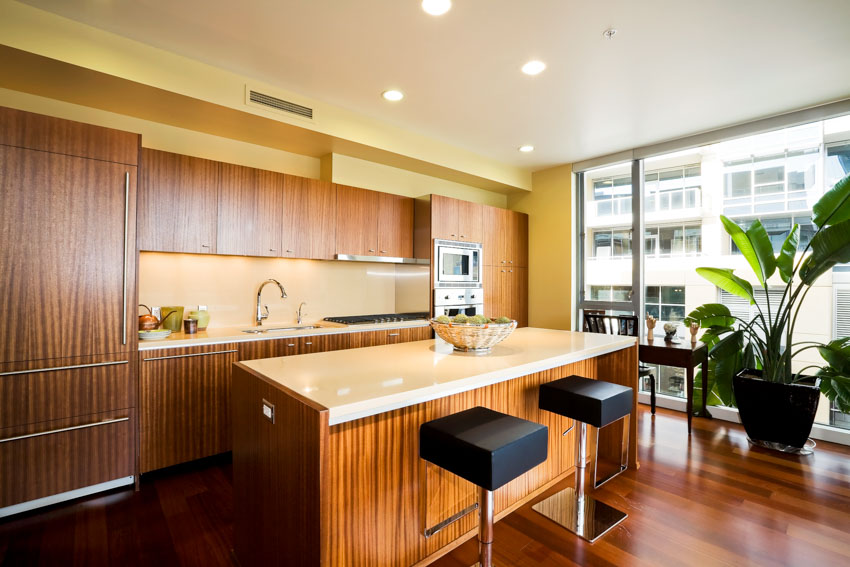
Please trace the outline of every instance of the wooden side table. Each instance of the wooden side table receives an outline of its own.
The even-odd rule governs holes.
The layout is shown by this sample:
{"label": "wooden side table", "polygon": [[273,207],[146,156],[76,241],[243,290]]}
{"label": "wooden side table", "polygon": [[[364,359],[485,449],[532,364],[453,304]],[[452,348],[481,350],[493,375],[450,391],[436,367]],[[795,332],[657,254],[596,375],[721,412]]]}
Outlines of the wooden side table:
{"label": "wooden side table", "polygon": [[[690,436],[692,427],[693,408],[694,366],[701,365],[703,385],[702,405],[700,417],[711,417],[706,408],[707,394],[706,387],[708,372],[708,350],[705,344],[701,342],[692,343],[688,340],[683,340],[678,343],[666,342],[663,337],[658,337],[651,341],[644,337],[639,341],[639,358],[641,362],[682,368],[686,369],[687,405],[688,431]],[[660,383],[660,376],[656,383],[656,389]]]}

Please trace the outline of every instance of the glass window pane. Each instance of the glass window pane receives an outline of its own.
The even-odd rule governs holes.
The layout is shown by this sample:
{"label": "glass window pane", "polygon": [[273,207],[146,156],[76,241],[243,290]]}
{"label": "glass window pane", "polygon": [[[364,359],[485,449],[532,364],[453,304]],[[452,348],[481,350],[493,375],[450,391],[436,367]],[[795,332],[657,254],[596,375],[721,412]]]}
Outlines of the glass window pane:
{"label": "glass window pane", "polygon": [[751,194],[751,175],[750,171],[740,171],[728,173],[724,176],[725,196],[728,197],[739,197],[746,196]]}
{"label": "glass window pane", "polygon": [[675,170],[665,171],[659,172],[660,190],[663,191],[671,191],[683,188],[683,169],[677,169]]}
{"label": "glass window pane", "polygon": [[598,203],[597,204],[597,215],[602,216],[607,216],[612,214],[612,201],[603,201]]}
{"label": "glass window pane", "polygon": [[613,183],[611,179],[601,180],[594,181],[593,186],[593,194],[594,200],[599,200],[610,199],[612,195],[612,191]]}
{"label": "glass window pane", "polygon": [[678,304],[685,305],[685,288],[682,286],[661,286],[661,303],[666,304]]}
{"label": "glass window pane", "polygon": [[685,173],[685,177],[689,178],[694,177],[699,177],[700,175],[701,167],[698,165],[695,166],[686,168]]}
{"label": "glass window pane", "polygon": [[645,303],[660,303],[659,286],[646,286],[646,294]]}
{"label": "glass window pane", "polygon": [[630,176],[625,176],[623,177],[614,178],[613,183],[613,193],[614,197],[621,196],[631,195],[632,191],[631,184],[631,180]]}
{"label": "glass window pane", "polygon": [[701,225],[696,227],[685,227],[685,252],[689,254],[697,253],[695,254],[701,253]]}
{"label": "glass window pane", "polygon": [[659,211],[664,211],[670,209],[670,193],[663,193],[659,195]]}
{"label": "glass window pane", "polygon": [[697,193],[697,189],[689,189],[685,191],[685,208],[695,208],[697,205],[697,198],[696,200]]}
{"label": "glass window pane", "polygon": [[850,143],[832,146],[827,149],[827,155],[825,163],[825,184],[827,188],[831,188],[836,182],[845,176],[850,172]]}
{"label": "glass window pane", "polygon": [[593,257],[607,257],[611,256],[612,249],[611,242],[611,232],[601,232],[595,231],[593,234]]}
{"label": "glass window pane", "polygon": [[653,256],[657,254],[657,229],[648,229],[645,233],[644,254],[648,256]]}
{"label": "glass window pane", "polygon": [[654,195],[650,196],[649,195],[645,197],[645,202],[644,207],[645,209],[645,213],[655,212],[656,198]]}
{"label": "glass window pane", "polygon": [[661,318],[660,317],[660,309],[658,305],[645,304],[646,313],[657,319]]}
{"label": "glass window pane", "polygon": [[611,290],[610,286],[599,286],[592,285],[590,288],[590,299],[598,301],[610,301],[611,297]]}
{"label": "glass window pane", "polygon": [[631,301],[631,286],[612,286],[612,301]]}
{"label": "glass window pane", "polygon": [[685,316],[685,310],[684,306],[668,305],[661,305],[661,320],[672,322],[680,322],[684,320]]}
{"label": "glass window pane", "polygon": [[756,168],[754,172],[754,183],[757,185],[769,183],[780,183],[784,181],[784,165],[780,165],[776,166],[763,168]]}
{"label": "glass window pane", "polygon": [[627,256],[631,256],[631,230],[617,230],[613,232],[613,255],[618,257]]}
{"label": "glass window pane", "polygon": [[783,212],[785,209],[785,204],[782,202],[773,202],[775,203],[756,204],[753,209],[753,213],[764,213]]}
{"label": "glass window pane", "polygon": [[757,186],[755,190],[756,195],[762,195],[780,193],[784,192],[784,185],[781,183],[775,184],[767,185]]}
{"label": "glass window pane", "polygon": [[683,201],[683,192],[679,191],[670,194],[671,202],[671,209],[675,210],[682,209],[684,204]]}
{"label": "glass window pane", "polygon": [[679,226],[675,227],[663,227],[659,229],[659,245],[661,254],[682,254],[683,250],[683,228]]}

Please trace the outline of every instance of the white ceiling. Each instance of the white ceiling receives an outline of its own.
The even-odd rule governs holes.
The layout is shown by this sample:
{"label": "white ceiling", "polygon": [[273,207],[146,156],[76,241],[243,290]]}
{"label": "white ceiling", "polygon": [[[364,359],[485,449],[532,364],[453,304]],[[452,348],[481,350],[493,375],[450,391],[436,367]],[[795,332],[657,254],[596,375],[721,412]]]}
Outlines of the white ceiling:
{"label": "white ceiling", "polygon": [[[605,0],[455,0],[448,14],[433,18],[422,11],[417,0],[27,0],[30,5],[319,100],[334,104],[506,163],[534,169],[588,158],[850,96],[850,0]],[[518,69],[529,59],[542,59],[549,67],[538,77],[524,76]],[[398,88],[407,95],[401,103],[388,103],[379,96],[387,88]],[[611,25],[619,31],[612,41],[604,40],[601,32]],[[521,154],[516,149],[525,143],[536,146],[532,154]]]}

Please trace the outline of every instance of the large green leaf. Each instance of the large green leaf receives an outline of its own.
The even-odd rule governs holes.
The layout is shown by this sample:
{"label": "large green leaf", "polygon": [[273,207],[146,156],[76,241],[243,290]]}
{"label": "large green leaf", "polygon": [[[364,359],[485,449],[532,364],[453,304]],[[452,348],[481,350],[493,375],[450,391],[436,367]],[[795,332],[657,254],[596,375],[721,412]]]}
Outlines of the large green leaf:
{"label": "large green leaf", "polygon": [[738,330],[725,336],[712,347],[709,354],[712,358],[719,359],[727,358],[741,352],[743,348],[743,331]]}
{"label": "large green leaf", "polygon": [[783,244],[779,254],[776,259],[776,263],[780,273],[780,276],[785,283],[789,282],[793,275],[793,264],[799,241],[799,225],[795,224]]}
{"label": "large green leaf", "polygon": [[734,327],[722,327],[718,326],[716,327],[711,327],[704,332],[700,339],[700,341],[704,343],[709,350],[726,334],[734,331]]}
{"label": "large green leaf", "polygon": [[762,285],[764,285],[763,269],[754,245],[747,233],[733,221],[722,215],[720,217],[725,229],[744,257],[748,262]]}
{"label": "large green leaf", "polygon": [[720,327],[731,327],[735,322],[734,316],[732,317],[728,307],[724,305],[716,303],[708,303],[698,307],[688,314],[684,321],[685,325],[690,325],[691,321],[699,323],[701,328]]}
{"label": "large green leaf", "polygon": [[748,238],[753,247],[758,260],[759,269],[753,268],[760,282],[764,285],[768,278],[772,276],[776,269],[776,261],[774,256],[772,243],[768,234],[761,222],[758,219],[754,221],[746,232]]}
{"label": "large green leaf", "polygon": [[846,375],[850,375],[850,338],[835,339],[826,345],[820,345],[817,349],[828,365],[840,373]]}
{"label": "large green leaf", "polygon": [[825,224],[834,225],[850,219],[850,174],[837,182],[834,187],[825,193],[813,207],[812,222],[817,226],[822,228]]}
{"label": "large green leaf", "polygon": [[740,352],[736,352],[733,356],[709,361],[710,375],[713,370],[713,385],[712,392],[713,396],[709,398],[716,397],[722,405],[734,407],[735,403],[732,381],[733,376],[742,368]]}
{"label": "large green leaf", "polygon": [[821,380],[820,390],[830,401],[836,402],[839,410],[846,413],[850,413],[850,376],[845,375],[838,373],[834,368],[824,368],[818,374]]}
{"label": "large green leaf", "polygon": [[835,224],[819,230],[811,240],[812,252],[801,267],[800,274],[803,282],[810,286],[821,275],[830,269],[837,263],[845,263],[850,262],[850,220]]}
{"label": "large green leaf", "polygon": [[710,282],[723,290],[748,300],[751,304],[755,304],[752,285],[748,282],[734,275],[732,269],[704,267],[695,269],[697,273]]}

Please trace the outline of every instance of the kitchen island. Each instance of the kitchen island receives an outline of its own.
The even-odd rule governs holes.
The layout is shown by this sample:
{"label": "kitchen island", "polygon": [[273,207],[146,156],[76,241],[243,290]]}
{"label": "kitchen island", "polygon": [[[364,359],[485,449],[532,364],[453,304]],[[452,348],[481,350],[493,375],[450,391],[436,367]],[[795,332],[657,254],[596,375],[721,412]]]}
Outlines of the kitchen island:
{"label": "kitchen island", "polygon": [[[476,491],[471,484],[418,458],[418,432],[420,423],[479,405],[549,426],[549,455],[547,461],[501,488],[496,494],[497,518],[504,516],[574,472],[575,430],[562,437],[573,421],[536,408],[538,385],[573,373],[637,388],[637,346],[634,338],[523,327],[486,355],[453,352],[451,346],[436,340],[242,362],[233,367],[234,548],[241,565],[404,566],[429,563],[474,534],[477,514],[469,513],[447,525],[449,518],[475,509]],[[622,427],[612,426],[600,434],[600,453],[617,454]],[[628,434],[630,466],[636,467],[636,396]]]}

